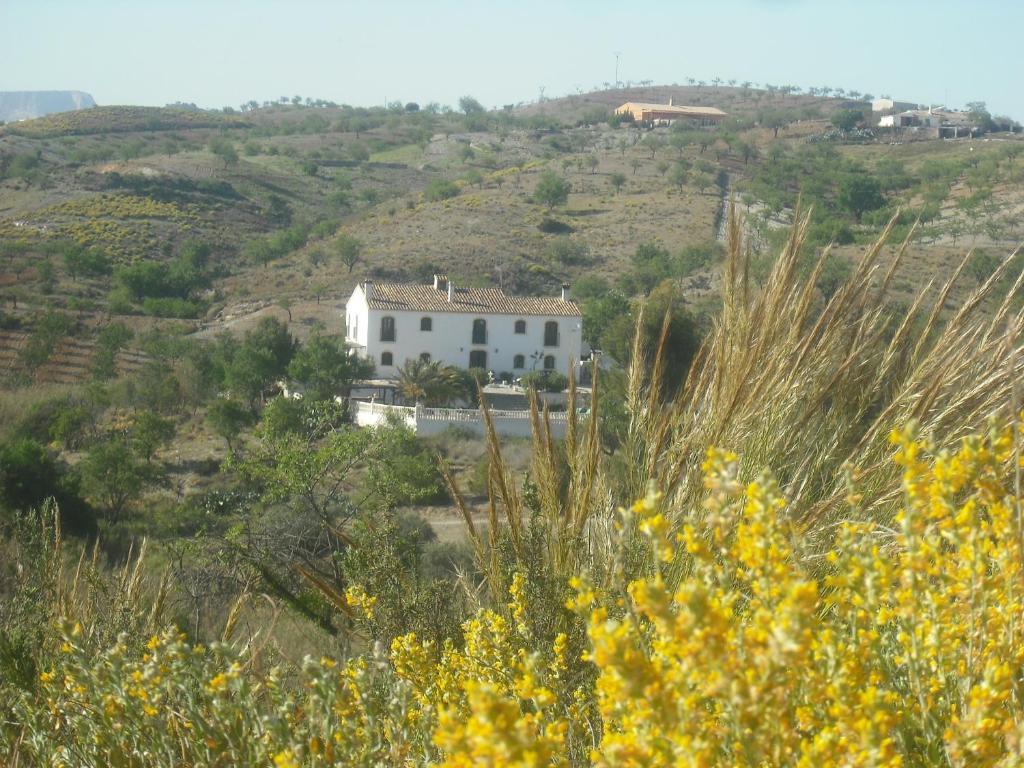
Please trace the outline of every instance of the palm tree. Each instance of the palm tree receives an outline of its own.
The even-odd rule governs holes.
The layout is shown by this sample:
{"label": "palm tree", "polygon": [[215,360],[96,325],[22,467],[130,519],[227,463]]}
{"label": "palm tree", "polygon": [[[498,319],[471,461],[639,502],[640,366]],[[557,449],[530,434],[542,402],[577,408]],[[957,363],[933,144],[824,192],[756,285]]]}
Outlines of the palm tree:
{"label": "palm tree", "polygon": [[407,361],[399,370],[398,392],[406,402],[432,406],[446,405],[465,393],[463,378],[457,368],[434,361],[416,359]]}

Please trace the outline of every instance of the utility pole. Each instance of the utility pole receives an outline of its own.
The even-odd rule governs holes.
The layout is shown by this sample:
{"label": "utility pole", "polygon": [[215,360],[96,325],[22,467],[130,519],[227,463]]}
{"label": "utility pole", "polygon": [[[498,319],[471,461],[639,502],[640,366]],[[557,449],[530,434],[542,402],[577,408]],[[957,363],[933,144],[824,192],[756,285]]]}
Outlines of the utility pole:
{"label": "utility pole", "polygon": [[615,77],[614,82],[616,89],[619,84],[619,59],[622,52],[616,51],[612,53],[614,53],[615,57]]}

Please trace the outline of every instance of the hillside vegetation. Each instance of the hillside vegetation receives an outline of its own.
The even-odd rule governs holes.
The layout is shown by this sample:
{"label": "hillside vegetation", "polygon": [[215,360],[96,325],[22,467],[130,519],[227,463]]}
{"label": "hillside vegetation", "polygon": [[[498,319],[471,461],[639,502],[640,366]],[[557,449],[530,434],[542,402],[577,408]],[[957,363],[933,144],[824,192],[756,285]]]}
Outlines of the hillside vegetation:
{"label": "hillside vegetation", "polygon": [[[947,141],[877,131],[864,93],[716,82],[612,89],[487,110],[469,95],[454,109],[410,102],[366,109],[298,96],[211,112],[190,105],[94,107],[0,126],[0,764],[7,766],[776,766],[1016,766],[1024,764],[1024,525],[1020,484],[1024,308],[1024,136],[974,102],[975,137]],[[483,407],[484,438],[456,429],[424,439],[397,422],[370,430],[352,425],[347,396],[376,370],[346,346],[343,304],[359,279],[427,281],[438,271],[460,284],[551,296],[567,281],[581,307],[583,340],[602,352],[581,385],[570,371],[526,375],[564,409],[565,440],[551,438],[548,414],[528,386],[532,438],[499,440]],[[401,360],[395,395],[405,405],[486,405],[489,371]],[[638,125],[612,111],[624,101],[671,102],[724,109],[721,125]]]}
{"label": "hillside vegetation", "polygon": [[[263,402],[266,382],[248,389],[249,403],[214,397],[209,416],[227,442],[230,456],[219,472],[224,486],[168,508],[151,503],[139,508],[115,481],[130,470],[144,478],[172,458],[159,450],[168,433],[140,406],[125,428],[105,421],[90,427],[100,435],[58,428],[52,436],[87,448],[75,471],[59,466],[31,433],[69,421],[36,412],[3,454],[6,510],[0,590],[0,754],[12,765],[54,763],[143,765],[154,760],[192,765],[1013,765],[1020,760],[1023,528],[1019,497],[1022,314],[1015,301],[1023,280],[1008,258],[945,313],[954,286],[968,279],[957,269],[936,292],[922,286],[908,309],[886,302],[900,263],[908,257],[913,230],[891,258],[886,247],[900,223],[896,216],[826,293],[819,284],[829,254],[802,268],[814,216],[802,212],[760,280],[738,215],[728,220],[718,298],[721,305],[687,375],[665,380],[674,352],[670,316],[653,338],[638,333],[627,371],[601,373],[585,413],[570,385],[569,426],[563,443],[553,441],[533,400],[534,435],[525,463],[489,429],[480,479],[442,460],[400,427],[356,431],[339,420],[328,389],[301,401]],[[166,388],[190,369],[222,377],[236,399],[250,373],[262,366],[287,365],[300,378],[332,359],[330,339],[315,335],[297,345],[280,323],[264,322],[240,342],[222,338],[204,363],[200,351],[178,346],[191,364],[166,368],[136,381],[138,397],[162,394],[172,424],[196,406],[176,399],[195,390]],[[70,524],[86,524],[92,504],[102,515],[103,534],[127,536],[134,521],[156,541],[134,553],[122,544],[117,568],[103,563],[100,547],[69,539]],[[403,510],[430,497],[445,499],[464,519],[467,547],[446,547]],[[61,507],[38,501],[48,480]],[[464,437],[435,446],[450,457]],[[153,356],[177,345],[154,337]],[[102,388],[93,388],[91,408],[103,409]],[[473,497],[484,497],[484,516],[476,514]],[[336,369],[336,382],[359,372]]]}

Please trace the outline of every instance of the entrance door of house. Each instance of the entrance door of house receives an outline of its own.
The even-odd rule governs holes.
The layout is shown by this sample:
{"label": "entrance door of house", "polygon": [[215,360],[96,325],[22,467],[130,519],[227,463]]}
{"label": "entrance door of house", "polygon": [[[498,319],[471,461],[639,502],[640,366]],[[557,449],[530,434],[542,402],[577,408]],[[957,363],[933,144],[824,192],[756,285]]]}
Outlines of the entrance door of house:
{"label": "entrance door of house", "polygon": [[471,350],[469,357],[469,368],[476,368],[487,369],[487,352],[484,350]]}

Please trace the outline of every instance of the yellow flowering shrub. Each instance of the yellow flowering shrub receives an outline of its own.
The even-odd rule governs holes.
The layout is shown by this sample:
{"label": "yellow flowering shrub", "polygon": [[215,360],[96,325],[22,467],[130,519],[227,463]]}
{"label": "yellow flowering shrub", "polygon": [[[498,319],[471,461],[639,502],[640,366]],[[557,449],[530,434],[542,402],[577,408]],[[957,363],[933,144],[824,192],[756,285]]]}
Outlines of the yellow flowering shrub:
{"label": "yellow flowering shrub", "polygon": [[[892,435],[895,457],[904,474],[905,500],[891,521],[860,520],[856,504],[829,532],[804,530],[770,475],[742,485],[736,455],[712,449],[705,463],[705,507],[679,515],[653,493],[622,513],[622,531],[635,531],[651,552],[641,577],[598,586],[583,573],[567,587],[569,616],[586,642],[582,653],[569,631],[544,640],[533,627],[530,576],[518,572],[510,578],[507,603],[479,611],[463,625],[464,643],[439,646],[410,634],[395,638],[390,647],[344,662],[307,659],[295,683],[228,646],[192,647],[174,631],[152,639],[140,656],[121,643],[96,657],[79,650],[74,629],[68,627],[57,663],[40,674],[37,688],[0,701],[0,755],[15,748],[27,761],[57,765],[222,765],[671,766],[1018,766],[1024,764],[1024,543],[1012,429],[964,440],[957,451],[934,455],[908,431]],[[372,615],[373,598],[356,587],[345,596],[350,607]]]}

